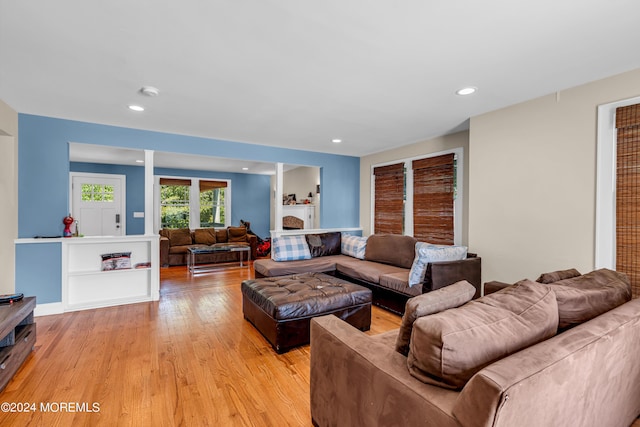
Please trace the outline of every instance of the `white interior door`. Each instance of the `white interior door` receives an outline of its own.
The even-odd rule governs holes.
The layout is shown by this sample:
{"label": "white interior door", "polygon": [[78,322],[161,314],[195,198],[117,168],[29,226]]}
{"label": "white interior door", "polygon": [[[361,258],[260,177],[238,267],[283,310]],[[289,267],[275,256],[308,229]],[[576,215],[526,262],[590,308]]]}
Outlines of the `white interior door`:
{"label": "white interior door", "polygon": [[72,173],[72,217],[78,221],[79,233],[88,236],[120,236],[125,234],[125,219],[123,213],[125,209],[125,198],[123,194],[125,186],[125,176],[121,175]]}

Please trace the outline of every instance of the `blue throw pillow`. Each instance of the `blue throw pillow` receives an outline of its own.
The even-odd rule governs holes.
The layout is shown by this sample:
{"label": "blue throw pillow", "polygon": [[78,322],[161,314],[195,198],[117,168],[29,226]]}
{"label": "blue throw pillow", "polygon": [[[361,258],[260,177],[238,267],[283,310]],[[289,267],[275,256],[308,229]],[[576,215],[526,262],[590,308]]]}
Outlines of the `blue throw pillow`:
{"label": "blue throw pillow", "polygon": [[427,264],[432,262],[453,261],[462,260],[466,258],[468,249],[466,246],[444,245],[435,245],[417,241],[415,249],[415,257],[409,275],[409,286],[411,287],[423,282],[426,274]]}
{"label": "blue throw pillow", "polygon": [[288,261],[310,259],[311,255],[306,239],[304,235],[298,235],[296,236],[283,236],[274,238],[272,245],[272,259],[275,261]]}
{"label": "blue throw pillow", "polygon": [[367,237],[356,236],[350,235],[343,235],[341,239],[341,253],[345,255],[351,256],[356,258],[364,260],[367,240]]}

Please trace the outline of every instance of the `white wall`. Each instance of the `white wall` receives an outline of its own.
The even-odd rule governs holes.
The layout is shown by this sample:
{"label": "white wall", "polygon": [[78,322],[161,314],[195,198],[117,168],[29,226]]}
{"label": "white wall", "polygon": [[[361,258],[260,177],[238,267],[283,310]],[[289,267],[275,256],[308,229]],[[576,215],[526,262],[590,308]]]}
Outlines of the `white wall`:
{"label": "white wall", "polygon": [[[317,184],[320,184],[320,168],[311,166],[301,166],[283,173],[283,195],[296,194],[296,198],[299,203],[308,198],[309,191],[314,195],[311,200],[315,207],[314,218],[315,216],[315,223],[313,228],[319,228],[320,221],[319,198],[315,192]],[[271,230],[275,229],[275,220],[274,215],[275,207],[271,206],[270,224]],[[271,186],[272,192],[275,187],[275,177],[271,177]]]}
{"label": "white wall", "polygon": [[0,294],[11,293],[15,291],[15,254],[14,241],[18,234],[17,172],[18,138],[18,114],[0,99],[0,199],[3,205],[0,211]]}
{"label": "white wall", "polygon": [[640,95],[640,69],[629,72],[587,84],[472,118],[470,124],[469,147],[469,246],[482,257],[483,281],[494,280],[513,282],[525,278],[536,279],[540,273],[575,267],[583,273],[594,269],[595,237],[597,105],[603,104]]}
{"label": "white wall", "polygon": [[[457,148],[462,148],[464,155],[464,169],[463,214],[462,244],[467,244],[468,238],[468,229],[467,225],[468,209],[468,166],[467,156],[469,140],[468,132],[464,131],[400,147],[383,152],[361,157],[360,162],[360,225],[365,236],[371,234],[371,182],[372,166],[377,164],[391,162]],[[475,248],[470,248],[470,251],[475,252]]]}

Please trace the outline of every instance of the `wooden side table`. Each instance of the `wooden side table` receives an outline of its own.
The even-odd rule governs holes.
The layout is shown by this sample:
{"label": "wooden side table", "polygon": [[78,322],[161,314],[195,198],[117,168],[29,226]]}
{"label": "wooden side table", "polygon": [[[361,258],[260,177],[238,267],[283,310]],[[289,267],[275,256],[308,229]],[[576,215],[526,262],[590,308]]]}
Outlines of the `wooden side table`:
{"label": "wooden side table", "polygon": [[28,356],[34,348],[36,340],[36,327],[33,314],[36,304],[36,297],[25,297],[21,301],[8,305],[0,305],[0,391],[4,389],[7,384],[18,370]]}

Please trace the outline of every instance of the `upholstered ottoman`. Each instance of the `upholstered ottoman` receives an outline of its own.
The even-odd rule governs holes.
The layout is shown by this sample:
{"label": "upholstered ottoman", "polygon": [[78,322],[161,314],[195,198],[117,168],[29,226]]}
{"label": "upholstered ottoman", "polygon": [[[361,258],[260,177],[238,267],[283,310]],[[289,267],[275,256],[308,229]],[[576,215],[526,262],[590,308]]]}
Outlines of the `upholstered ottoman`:
{"label": "upholstered ottoman", "polygon": [[333,314],[357,328],[363,331],[369,330],[371,321],[371,309],[372,293],[369,289],[323,273],[305,273],[301,274],[245,280],[241,283],[244,318],[251,322],[270,343],[277,353],[285,352],[293,347],[308,343],[310,339],[309,331],[311,318],[319,315]]}

